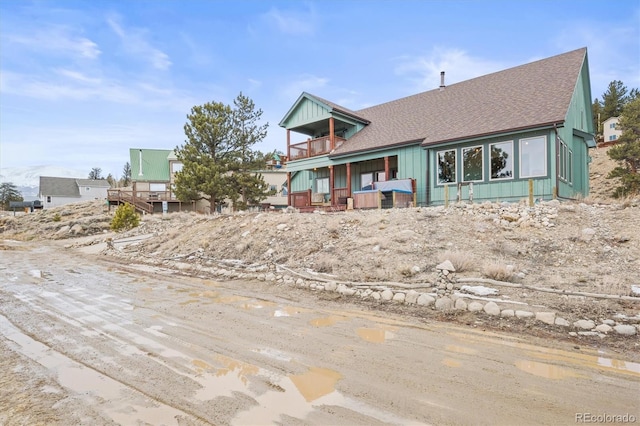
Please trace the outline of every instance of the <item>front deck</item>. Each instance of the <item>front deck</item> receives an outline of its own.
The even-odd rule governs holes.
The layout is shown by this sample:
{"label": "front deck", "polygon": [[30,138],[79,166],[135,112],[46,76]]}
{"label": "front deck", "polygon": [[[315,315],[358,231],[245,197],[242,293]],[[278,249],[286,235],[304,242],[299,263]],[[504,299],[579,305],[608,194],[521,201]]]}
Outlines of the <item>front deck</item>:
{"label": "front deck", "polygon": [[107,192],[107,197],[109,209],[113,206],[117,206],[121,204],[128,203],[134,206],[139,212],[148,214],[159,213],[164,213],[163,205],[166,201],[167,212],[194,211],[194,203],[190,202],[183,202],[176,198],[174,194],[170,191],[141,191],[129,189],[109,189]]}

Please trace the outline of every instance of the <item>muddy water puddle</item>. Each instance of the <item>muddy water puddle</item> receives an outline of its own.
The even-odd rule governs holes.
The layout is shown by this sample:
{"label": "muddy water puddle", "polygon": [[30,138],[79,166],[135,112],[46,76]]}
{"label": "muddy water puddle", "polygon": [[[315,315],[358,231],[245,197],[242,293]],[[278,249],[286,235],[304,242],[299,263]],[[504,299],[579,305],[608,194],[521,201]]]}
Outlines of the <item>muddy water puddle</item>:
{"label": "muddy water puddle", "polygon": [[151,401],[149,397],[101,373],[75,361],[26,335],[8,321],[5,317],[0,315],[0,331],[6,338],[14,343],[18,352],[46,368],[54,374],[58,383],[63,387],[85,399],[88,405],[99,405],[99,411],[117,423],[126,424],[140,420],[154,424],[159,424],[178,415],[187,416],[184,412],[155,400]]}

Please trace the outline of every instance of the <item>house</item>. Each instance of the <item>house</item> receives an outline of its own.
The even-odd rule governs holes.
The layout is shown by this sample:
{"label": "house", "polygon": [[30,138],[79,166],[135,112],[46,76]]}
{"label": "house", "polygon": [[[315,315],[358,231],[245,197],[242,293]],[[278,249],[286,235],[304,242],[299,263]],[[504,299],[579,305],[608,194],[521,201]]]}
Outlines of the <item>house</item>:
{"label": "house", "polygon": [[104,178],[99,180],[40,176],[38,197],[41,202],[44,209],[55,207],[67,204],[90,200],[106,200],[107,194],[110,184]]}
{"label": "house", "polygon": [[174,174],[182,169],[182,164],[177,158],[173,150],[131,148],[129,153],[131,170],[131,187],[114,189],[110,190],[108,196],[110,206],[125,203],[129,203],[135,206],[138,211],[146,213],[157,213],[195,210],[197,207],[196,203],[180,201],[175,195],[173,191]]}
{"label": "house", "polygon": [[603,143],[607,144],[608,143],[612,143],[616,141],[622,135],[622,131],[618,125],[619,121],[619,117],[611,117],[603,122]]}
{"label": "house", "polygon": [[[125,202],[134,205],[138,211],[150,214],[154,213],[188,211],[209,212],[211,208],[207,200],[201,200],[194,202],[182,202],[176,196],[173,189],[175,173],[182,170],[182,163],[178,159],[174,150],[130,148],[131,187],[112,189],[108,192],[109,206],[116,206]],[[282,168],[281,158],[277,157],[269,161],[264,170],[258,171],[275,194],[264,199],[264,204],[278,208],[287,206],[286,185],[286,170]]]}
{"label": "house", "polygon": [[[589,190],[588,149],[595,147],[587,50],[583,48],[447,86],[442,72],[439,88],[356,111],[311,94],[303,92],[279,123],[287,132],[289,205],[302,209],[320,205],[341,209],[352,200],[355,208],[378,206],[367,191],[374,191],[373,197],[388,198],[411,192],[414,201],[400,197],[404,205],[439,205],[451,200],[496,201],[518,201],[531,195],[537,199],[587,197]],[[303,135],[304,142],[292,141],[293,133]],[[363,198],[361,207],[357,202],[358,197]]]}

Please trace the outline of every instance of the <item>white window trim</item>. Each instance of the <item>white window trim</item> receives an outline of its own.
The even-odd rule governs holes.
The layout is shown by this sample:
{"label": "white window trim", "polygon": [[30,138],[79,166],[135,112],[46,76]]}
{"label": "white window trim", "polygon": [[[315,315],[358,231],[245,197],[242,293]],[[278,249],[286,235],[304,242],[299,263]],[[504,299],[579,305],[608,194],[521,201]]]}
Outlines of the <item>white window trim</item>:
{"label": "white window trim", "polygon": [[[485,164],[484,145],[478,145],[474,146],[461,148],[461,154],[460,158],[461,162],[461,176],[462,182],[483,182],[484,180]],[[481,161],[482,159],[481,172],[481,178],[476,180],[468,180],[468,181],[464,179],[465,174],[464,161],[464,154],[465,150],[475,149],[476,148],[480,148],[482,152]]]}
{"label": "white window trim", "polygon": [[[457,177],[458,171],[457,166],[458,154],[457,156],[458,150],[454,148],[453,149],[449,149],[438,151],[436,151],[435,163],[436,184],[439,186],[457,184]],[[455,155],[454,161],[454,165],[456,169],[454,175],[454,180],[451,182],[440,182],[439,177],[439,154],[448,152],[450,151],[454,151]]]}
{"label": "white window trim", "polygon": [[[537,136],[535,137],[525,138],[519,140],[519,153],[518,157],[519,165],[519,177],[522,179],[526,178],[543,177],[547,177],[547,165],[548,161],[547,156],[547,136]],[[544,147],[543,172],[544,173],[538,174],[523,175],[522,170],[522,147],[525,142],[538,139],[542,139]]]}
{"label": "white window trim", "polygon": [[[489,158],[489,166],[488,171],[489,177],[489,181],[496,181],[513,180],[515,175],[513,160],[514,153],[513,140],[496,142],[489,144],[489,150],[488,154]],[[492,149],[491,149],[493,145],[497,145],[499,144],[509,144],[511,147],[511,151],[509,155],[511,155],[511,176],[504,177],[498,178],[492,178],[491,161],[491,153]]]}

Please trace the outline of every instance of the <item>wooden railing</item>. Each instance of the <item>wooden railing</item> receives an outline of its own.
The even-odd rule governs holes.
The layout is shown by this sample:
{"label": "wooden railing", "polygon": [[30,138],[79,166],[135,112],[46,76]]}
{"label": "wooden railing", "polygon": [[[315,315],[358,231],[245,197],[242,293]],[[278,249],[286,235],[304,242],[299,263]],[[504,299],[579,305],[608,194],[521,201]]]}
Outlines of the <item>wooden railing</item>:
{"label": "wooden railing", "polygon": [[107,192],[108,201],[118,202],[118,204],[127,202],[133,205],[134,207],[142,212],[153,213],[153,202],[170,201],[177,202],[178,200],[172,193],[171,191],[138,191],[118,189],[109,189]]}
{"label": "wooden railing", "polygon": [[307,207],[311,205],[311,190],[297,192],[293,192],[290,194],[291,198],[291,205],[296,208]]}
{"label": "wooden railing", "polygon": [[[288,159],[293,160],[318,156],[327,154],[331,152],[330,138],[326,136],[321,138],[311,139],[307,140],[307,141],[295,144],[289,146]],[[335,136],[335,148],[339,147],[347,139]]]}

